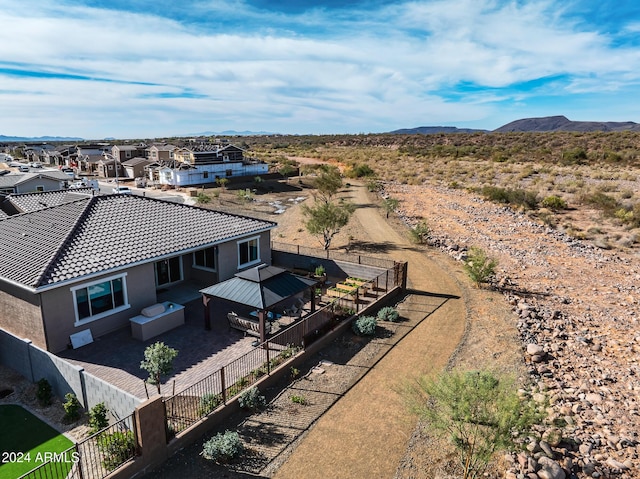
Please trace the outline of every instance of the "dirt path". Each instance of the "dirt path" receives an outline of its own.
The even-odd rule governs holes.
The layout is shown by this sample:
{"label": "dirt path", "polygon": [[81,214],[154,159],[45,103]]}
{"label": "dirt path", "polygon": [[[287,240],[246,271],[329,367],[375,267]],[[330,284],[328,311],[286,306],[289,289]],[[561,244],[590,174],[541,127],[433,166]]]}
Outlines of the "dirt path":
{"label": "dirt path", "polygon": [[[275,475],[277,479],[343,477],[355,478],[382,477],[393,477],[399,464],[407,449],[407,445],[415,427],[415,418],[409,414],[400,392],[405,382],[419,375],[443,369],[462,339],[465,328],[466,308],[462,292],[457,282],[423,252],[416,249],[381,217],[377,209],[370,204],[364,186],[356,185],[351,188],[352,201],[359,206],[355,214],[355,220],[366,229],[369,241],[384,245],[388,256],[398,260],[409,262],[409,288],[443,298],[441,305],[398,344],[359,382],[322,417]],[[456,298],[445,298],[450,295]]]}

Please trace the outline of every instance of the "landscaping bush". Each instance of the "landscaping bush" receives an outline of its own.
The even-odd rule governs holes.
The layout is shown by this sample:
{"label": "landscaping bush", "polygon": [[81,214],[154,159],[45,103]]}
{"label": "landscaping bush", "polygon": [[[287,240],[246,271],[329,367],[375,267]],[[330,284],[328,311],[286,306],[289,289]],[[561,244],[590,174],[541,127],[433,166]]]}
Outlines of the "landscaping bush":
{"label": "landscaping bush", "polygon": [[377,316],[378,321],[386,321],[395,322],[399,320],[399,313],[395,308],[391,307],[383,307],[378,311]]}
{"label": "landscaping bush", "polygon": [[218,463],[227,463],[238,456],[244,451],[244,447],[238,433],[226,430],[225,433],[219,433],[214,436],[203,444],[203,448],[201,455],[206,459],[214,461]]}
{"label": "landscaping bush", "polygon": [[420,244],[424,244],[428,238],[430,234],[430,229],[426,222],[422,221],[416,226],[409,230],[410,238],[413,243]]}
{"label": "landscaping bush", "polygon": [[563,210],[567,208],[567,204],[566,201],[559,197],[554,195],[544,198],[542,202],[542,206],[551,210],[557,211],[558,210]]}
{"label": "landscaping bush", "polygon": [[41,378],[37,383],[37,387],[36,396],[38,401],[41,406],[49,406],[52,402],[52,388],[50,384],[46,378]]}
{"label": "landscaping bush", "polygon": [[109,421],[107,417],[108,410],[105,404],[102,402],[95,405],[89,412],[89,425],[93,434],[108,426],[109,425]]}
{"label": "landscaping bush", "polygon": [[126,431],[122,432],[118,431],[111,434],[104,434],[99,437],[97,443],[99,449],[103,455],[102,465],[109,471],[113,470],[118,467],[134,455],[135,449],[135,439],[132,431]]}
{"label": "landscaping bush", "polygon": [[361,336],[370,336],[374,335],[376,330],[377,324],[377,319],[372,316],[362,316],[353,321],[352,325],[352,329],[355,334]]}
{"label": "landscaping bush", "polygon": [[238,399],[239,404],[241,408],[246,409],[253,411],[261,409],[266,406],[266,398],[261,394],[257,387],[252,387],[241,394]]}
{"label": "landscaping bush", "polygon": [[199,401],[198,414],[200,416],[205,416],[217,408],[222,402],[222,395],[220,394],[207,393],[202,396]]}
{"label": "landscaping bush", "polygon": [[63,405],[65,412],[65,420],[70,421],[75,421],[80,417],[81,413],[82,406],[74,393],[67,393],[65,396],[65,402]]}
{"label": "landscaping bush", "polygon": [[307,402],[306,398],[302,395],[292,395],[290,398],[293,403],[302,405],[306,405],[308,403]]}

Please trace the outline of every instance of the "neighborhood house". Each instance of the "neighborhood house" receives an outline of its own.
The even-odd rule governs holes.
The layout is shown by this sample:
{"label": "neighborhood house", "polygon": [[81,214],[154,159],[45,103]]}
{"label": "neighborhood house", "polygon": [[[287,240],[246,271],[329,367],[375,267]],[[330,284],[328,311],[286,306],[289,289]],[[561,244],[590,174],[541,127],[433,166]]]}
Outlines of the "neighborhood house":
{"label": "neighborhood house", "polygon": [[190,280],[205,284],[213,284],[233,277],[235,273],[263,263],[271,265],[270,232],[276,225],[272,222],[144,197],[125,195],[89,196],[0,219],[0,248],[3,252],[3,259],[0,263],[0,327],[18,336],[30,339],[34,344],[54,353],[69,348],[72,335],[89,330],[94,338],[125,326],[145,308],[157,303],[157,291]]}

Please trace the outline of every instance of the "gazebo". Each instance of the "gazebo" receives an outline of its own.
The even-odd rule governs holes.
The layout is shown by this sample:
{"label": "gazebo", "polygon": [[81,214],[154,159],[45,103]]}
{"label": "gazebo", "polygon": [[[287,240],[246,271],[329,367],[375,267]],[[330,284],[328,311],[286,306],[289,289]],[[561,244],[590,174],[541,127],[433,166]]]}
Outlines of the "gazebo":
{"label": "gazebo", "polygon": [[[203,296],[205,329],[210,331],[211,325],[209,302],[212,297],[220,298],[232,302],[252,307],[256,310],[260,328],[260,343],[266,341],[265,322],[269,310],[308,289],[315,289],[318,281],[294,274],[282,268],[263,264],[256,267],[236,273],[233,278],[200,290]],[[315,295],[312,290],[311,299],[311,311],[315,312]]]}

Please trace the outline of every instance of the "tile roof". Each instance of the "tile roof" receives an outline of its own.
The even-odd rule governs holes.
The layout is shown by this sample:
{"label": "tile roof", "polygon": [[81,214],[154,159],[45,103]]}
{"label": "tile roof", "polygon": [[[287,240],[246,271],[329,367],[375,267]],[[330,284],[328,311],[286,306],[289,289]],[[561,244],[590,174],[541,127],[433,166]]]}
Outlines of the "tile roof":
{"label": "tile roof", "polygon": [[234,238],[258,233],[275,227],[276,223],[151,198],[129,195],[105,195],[83,199],[36,211],[13,216],[0,221],[0,250],[4,253],[0,263],[0,278],[35,289],[115,269],[123,269],[132,264],[148,262],[158,258],[222,242]]}
{"label": "tile roof", "polygon": [[66,203],[91,196],[93,195],[93,189],[89,187],[85,188],[81,188],[68,190],[55,190],[51,191],[8,195],[7,200],[20,212],[29,212]]}
{"label": "tile roof", "polygon": [[55,170],[47,170],[36,173],[32,172],[28,173],[12,173],[0,176],[0,187],[12,187],[29,181],[34,179],[45,178],[62,181],[70,179],[65,173]]}

